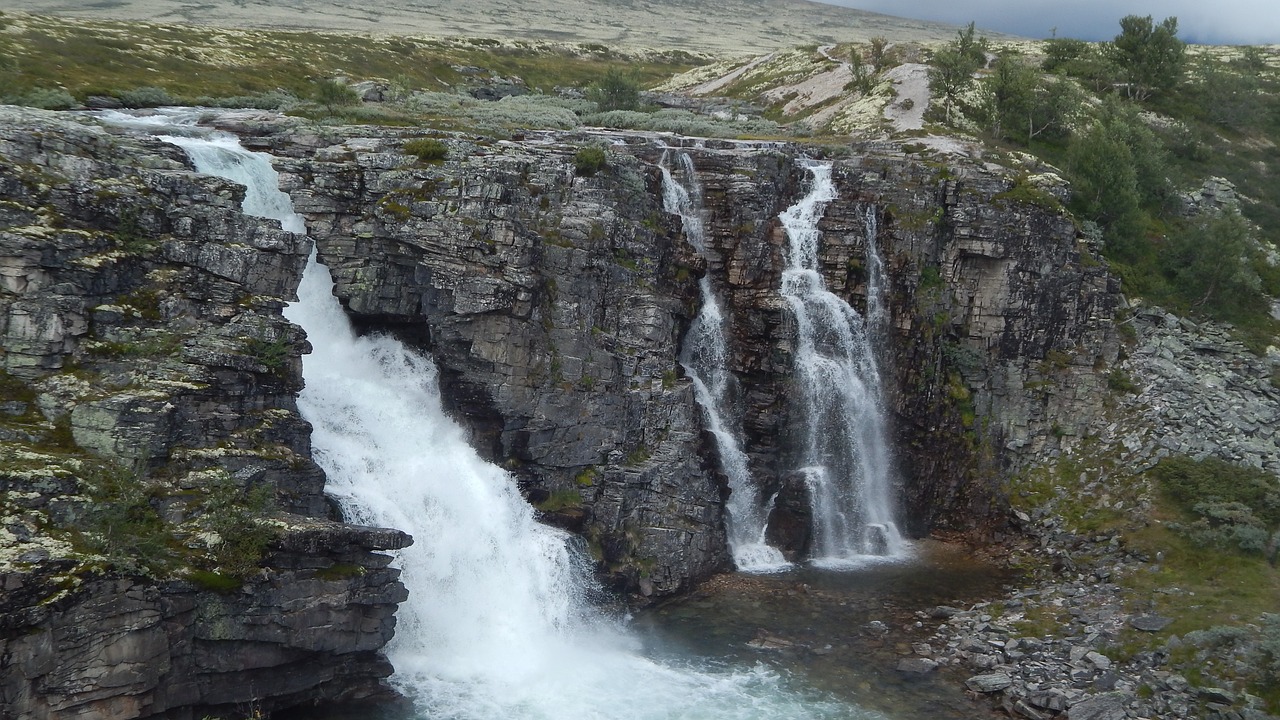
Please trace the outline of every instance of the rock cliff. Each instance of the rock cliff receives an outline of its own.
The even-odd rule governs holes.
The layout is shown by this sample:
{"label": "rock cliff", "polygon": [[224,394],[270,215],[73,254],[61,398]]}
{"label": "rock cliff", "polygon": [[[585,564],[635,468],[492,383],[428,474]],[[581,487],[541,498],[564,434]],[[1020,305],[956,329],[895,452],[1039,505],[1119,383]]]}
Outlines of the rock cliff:
{"label": "rock cliff", "polygon": [[[829,149],[712,140],[688,147],[705,193],[708,251],[700,257],[662,206],[660,161],[669,138],[608,133],[542,134],[501,142],[446,138],[447,158],[427,161],[405,150],[410,129],[318,127],[276,118],[221,119],[255,149],[269,151],[336,282],[337,293],[359,330],[392,333],[435,357],[447,408],[469,428],[480,453],[507,468],[547,519],[583,535],[604,576],[619,590],[655,597],[675,593],[728,566],[723,517],[727,488],[679,356],[681,341],[697,310],[698,278],[709,273],[727,300],[732,370],[743,387],[743,428],[753,473],[785,510],[802,507],[794,478],[790,321],[778,292],[786,237],[776,217],[805,191],[804,153],[829,153],[839,194],[823,216],[822,264],[829,288],[864,308],[867,234],[872,231],[891,275],[890,317],[881,340],[902,517],[914,534],[948,529],[990,538],[1005,530],[1004,474],[1079,443],[1104,410],[1105,369],[1115,362],[1117,289],[1062,209],[1061,181],[1024,159],[889,143]],[[335,524],[294,402],[305,339],[278,312],[295,290],[309,242],[239,213],[239,189],[192,173],[177,149],[68,117],[6,109],[0,119],[0,316],[3,320],[3,563],[6,615],[0,704],[21,717],[147,717],[261,701],[270,708],[312,698],[369,696],[390,669],[376,653],[389,636],[402,589],[380,553],[409,542],[402,534]],[[110,545],[94,503],[152,512],[171,532],[172,545],[149,565]],[[263,536],[249,570],[217,531],[230,526]],[[578,152],[590,144],[607,148],[603,167],[582,162]],[[246,517],[263,487],[275,507]]]}
{"label": "rock cliff", "polygon": [[0,716],[18,718],[198,717],[204,711],[269,709],[315,698],[360,697],[378,693],[390,667],[379,651],[393,632],[395,607],[405,594],[383,551],[405,546],[410,540],[400,532],[346,526],[336,522],[322,491],[324,474],[310,461],[309,429],[295,408],[304,340],[279,312],[294,292],[311,243],[239,212],[243,188],[191,172],[182,153],[170,145],[111,132],[82,118],[0,107],[0,495]]}
{"label": "rock cliff", "polygon": [[[704,189],[709,249],[704,259],[681,237],[678,219],[662,211],[659,167],[667,138],[629,134],[546,134],[492,144],[449,139],[447,158],[424,163],[404,150],[409,133],[368,128],[311,130],[242,126],[257,145],[278,155],[283,180],[335,275],[338,294],[361,327],[392,332],[433,354],[441,369],[446,402],[471,429],[483,454],[511,469],[533,501],[552,499],[549,516],[583,533],[619,587],[648,594],[676,592],[726,564],[720,497],[726,491],[689,384],[678,362],[681,339],[696,311],[696,277],[710,272],[726,295],[732,335],[731,368],[744,389],[746,445],[754,474],[770,493],[794,487],[791,331],[778,290],[786,239],[776,216],[803,193],[807,175],[796,160],[811,149],[767,143],[702,142],[688,148]],[[1119,345],[1112,325],[1119,287],[1081,241],[1061,202],[1067,192],[1060,179],[1022,158],[1000,158],[1001,163],[886,144],[852,147],[834,159],[840,195],[822,220],[824,271],[833,290],[865,306],[865,212],[871,210],[892,277],[892,317],[880,360],[888,372],[903,516],[916,534],[947,528],[989,536],[1003,527],[1002,474],[1076,442],[1103,413],[1103,369],[1116,360]],[[608,144],[608,163],[596,174],[576,171],[576,152],[591,144]]]}

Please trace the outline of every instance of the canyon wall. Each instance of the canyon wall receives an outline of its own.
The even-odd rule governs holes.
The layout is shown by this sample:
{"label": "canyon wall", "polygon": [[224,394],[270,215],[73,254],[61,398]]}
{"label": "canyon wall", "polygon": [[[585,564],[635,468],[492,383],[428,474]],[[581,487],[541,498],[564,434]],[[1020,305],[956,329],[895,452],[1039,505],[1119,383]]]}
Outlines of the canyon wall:
{"label": "canyon wall", "polygon": [[[790,402],[792,333],[779,291],[786,237],[776,216],[803,194],[808,175],[797,160],[815,149],[767,142],[685,141],[703,188],[709,249],[703,259],[680,234],[679,219],[662,211],[660,163],[677,139],[624,133],[543,134],[501,143],[449,139],[447,158],[425,162],[404,151],[404,131],[368,128],[309,130],[237,126],[279,159],[278,167],[337,282],[337,293],[359,326],[393,333],[435,356],[447,401],[485,456],[511,470],[533,502],[550,500],[547,517],[583,534],[617,587],[647,594],[677,592],[725,565],[721,496],[727,491],[689,383],[678,361],[681,340],[696,312],[696,278],[709,272],[725,296],[731,334],[731,368],[743,387],[745,445],[756,478],[781,506],[797,507],[795,408]],[[1115,362],[1119,348],[1113,325],[1119,285],[1081,242],[1061,203],[1068,191],[1057,177],[1017,157],[998,164],[962,155],[931,154],[889,143],[840,148],[833,159],[839,194],[822,219],[824,273],[830,288],[865,307],[865,212],[874,213],[892,287],[891,317],[882,348],[904,521],[915,535],[946,529],[994,539],[1005,527],[1001,480],[1008,473],[1081,440],[1102,415],[1106,390],[1100,370]],[[608,148],[608,163],[597,172],[580,172],[576,153],[589,144]]]}
{"label": "canyon wall", "polygon": [[[699,257],[662,205],[660,161],[674,139],[632,134],[534,134],[505,142],[446,138],[447,158],[427,162],[404,150],[411,129],[327,127],[242,114],[217,121],[252,148],[270,152],[358,330],[392,333],[436,359],[446,408],[469,429],[481,454],[508,469],[546,520],[580,534],[609,585],[640,598],[670,596],[729,566],[724,527],[726,484],[678,353],[697,306],[699,277],[709,273],[727,302],[732,370],[742,387],[743,429],[752,472],[794,522],[804,522],[795,475],[790,321],[778,291],[786,238],[776,216],[806,191],[805,152],[829,155],[839,193],[821,221],[823,272],[831,290],[864,308],[868,211],[892,286],[880,353],[903,523],[915,535],[948,530],[991,540],[1007,530],[1001,478],[1084,440],[1105,409],[1105,372],[1119,352],[1112,320],[1121,296],[1059,204],[1066,192],[1054,176],[1021,160],[887,143],[828,148],[708,140],[688,147],[705,194],[708,251]],[[279,312],[295,290],[311,242],[239,213],[240,188],[192,172],[180,150],[76,117],[7,108],[0,111],[0,364],[4,369],[0,424],[0,570],[3,574],[0,709],[19,718],[181,716],[206,708],[281,707],[310,699],[376,696],[390,668],[381,654],[404,591],[384,554],[411,541],[396,531],[342,526],[322,493],[323,475],[310,459],[309,430],[294,406],[306,340]],[[214,521],[264,487],[274,501],[242,527],[271,530],[257,565],[233,574]],[[170,535],[150,563],[104,543],[101,508],[117,504],[156,515]],[[607,161],[597,169],[578,157],[589,144],[605,148]]]}

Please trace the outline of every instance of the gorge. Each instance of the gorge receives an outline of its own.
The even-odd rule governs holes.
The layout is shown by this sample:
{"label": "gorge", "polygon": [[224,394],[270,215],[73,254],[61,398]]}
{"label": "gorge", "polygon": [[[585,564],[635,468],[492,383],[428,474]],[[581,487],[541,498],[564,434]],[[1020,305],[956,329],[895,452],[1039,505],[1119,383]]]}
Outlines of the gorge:
{"label": "gorge", "polygon": [[[4,581],[33,591],[7,595],[3,703],[25,716],[144,717],[170,711],[230,710],[251,699],[272,710],[307,700],[372,696],[391,668],[375,654],[391,638],[390,610],[410,592],[389,650],[401,690],[463,718],[467,692],[516,686],[594,703],[594,686],[634,672],[670,685],[672,702],[716,713],[722,692],[763,692],[763,717],[799,701],[798,717],[822,717],[826,709],[776,689],[776,678],[672,670],[633,652],[619,634],[584,608],[589,572],[641,604],[680,593],[730,566],[733,543],[760,542],[761,517],[735,526],[774,498],[766,541],[796,558],[898,553],[897,524],[911,537],[944,530],[987,541],[1012,532],[1000,482],[1011,472],[1083,442],[1103,422],[1106,368],[1118,361],[1118,288],[1056,202],[1012,191],[1034,181],[1051,200],[1066,191],[1040,166],[1008,168],[955,156],[942,165],[890,143],[864,143],[810,165],[796,146],[707,140],[698,146],[636,133],[540,133],[497,143],[446,137],[447,158],[427,163],[404,151],[413,130],[313,126],[265,115],[229,114],[207,120],[268,154],[331,275],[339,307],[316,308],[330,294],[301,237],[237,215],[243,190],[193,174],[178,151],[76,117],[4,108],[5,369],[32,392],[22,411],[66,418],[75,446],[142,464],[176,524],[204,478],[275,489],[283,526],[258,572],[228,595],[178,580],[116,579],[76,566],[74,548],[35,540],[17,542]],[[853,545],[838,548],[810,503],[819,456],[883,470],[890,462],[810,443],[795,370],[815,348],[842,352],[811,364],[859,381],[869,406],[823,391],[842,414],[884,413],[888,428],[842,421],[866,436],[857,452],[895,453],[893,475],[850,474],[899,501],[854,508]],[[30,493],[20,511],[5,505],[6,521],[57,526],[82,495],[71,463],[45,447],[41,471],[6,465],[5,488]],[[229,621],[234,603],[289,604],[264,589],[295,586],[308,611],[351,626],[349,646],[306,636],[307,618],[269,650]],[[86,647],[133,653],[127,682],[94,686],[68,657]],[[278,668],[284,692],[247,688],[225,660],[255,647],[257,677]],[[68,641],[60,630],[95,608],[122,621],[113,634]],[[735,482],[722,434],[737,446],[758,501],[735,516]],[[445,477],[450,495],[425,497],[425,483],[393,484],[375,501],[365,486],[408,476]],[[739,388],[719,431],[703,418],[715,385]],[[817,308],[844,320],[806,347],[799,329]],[[325,475],[349,522],[395,527],[412,535],[335,523],[318,485]],[[575,168],[577,150],[606,141],[607,165],[592,175]],[[199,686],[164,687],[160,646],[174,672],[204,674]],[[370,401],[389,410],[376,429],[358,430],[356,407]],[[892,361],[882,365],[849,342],[874,332]],[[810,246],[789,256],[799,234],[787,208],[809,213]],[[518,682],[537,666],[565,662],[582,671]],[[503,522],[459,539],[447,534],[469,518]],[[309,652],[342,659],[328,671],[299,671]],[[724,356],[695,331],[716,323],[724,328]],[[445,681],[482,664],[481,686]],[[675,162],[688,205],[671,199]],[[377,550],[405,550],[397,572]],[[306,343],[286,318],[304,326],[313,352],[298,364]],[[451,443],[421,453],[428,433]],[[48,239],[65,246],[56,257],[39,250]],[[539,516],[582,540],[534,524]],[[597,654],[575,661],[583,641]],[[192,631],[185,643],[158,637]],[[543,701],[516,695],[513,707]],[[152,343],[165,327],[178,337]],[[211,427],[194,438],[189,422]]]}

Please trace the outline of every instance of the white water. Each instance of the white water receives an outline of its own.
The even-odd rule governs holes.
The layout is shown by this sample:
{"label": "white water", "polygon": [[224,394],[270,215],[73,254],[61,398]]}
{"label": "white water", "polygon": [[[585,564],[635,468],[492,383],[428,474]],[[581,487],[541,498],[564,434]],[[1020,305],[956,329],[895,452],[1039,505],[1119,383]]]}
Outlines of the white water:
{"label": "white water", "polygon": [[[891,459],[886,442],[879,373],[874,356],[873,327],[845,301],[827,290],[819,269],[818,253],[821,236],[818,226],[828,203],[837,197],[830,164],[808,164],[813,188],[798,202],[779,215],[789,240],[781,291],[795,321],[795,363],[805,439],[800,466],[811,497],[814,531],[812,556],[815,564],[831,566],[858,564],[874,557],[901,558],[908,549],[897,529],[893,511]],[[884,323],[883,266],[875,246],[874,214],[868,212],[864,219],[867,233],[868,313],[873,323]]]}
{"label": "white water", "polygon": [[[706,416],[708,428],[716,439],[721,468],[727,478],[731,492],[726,504],[728,540],[736,568],[746,572],[774,572],[791,567],[780,551],[766,543],[765,535],[769,509],[751,475],[739,432],[741,414],[735,406],[735,378],[729,370],[724,315],[708,274],[700,279],[701,308],[684,339],[680,360],[694,386],[696,398]],[[702,193],[691,157],[682,151],[674,154],[683,183],[668,166],[669,151],[665,151],[660,165],[663,176],[664,204],[666,211],[680,216],[686,237],[699,253],[705,256],[706,239],[701,200]]]}
{"label": "white water", "polygon": [[[537,523],[506,472],[481,460],[466,444],[465,433],[442,412],[433,363],[389,338],[356,338],[335,297],[327,268],[311,261],[287,317],[305,328],[315,351],[303,360],[306,388],[298,400],[301,412],[314,426],[313,451],[349,521],[403,529],[416,540],[395,559],[411,597],[399,608],[397,633],[387,651],[396,671],[391,681],[415,702],[422,718],[460,720],[769,720],[878,717],[862,710],[787,689],[782,678],[762,666],[733,670],[654,661],[641,654],[637,642],[584,604],[587,575],[569,553],[564,535]],[[232,137],[202,141],[177,138],[201,171],[221,175],[249,186],[245,212],[279,220],[287,229],[303,230],[266,157],[242,150]]]}

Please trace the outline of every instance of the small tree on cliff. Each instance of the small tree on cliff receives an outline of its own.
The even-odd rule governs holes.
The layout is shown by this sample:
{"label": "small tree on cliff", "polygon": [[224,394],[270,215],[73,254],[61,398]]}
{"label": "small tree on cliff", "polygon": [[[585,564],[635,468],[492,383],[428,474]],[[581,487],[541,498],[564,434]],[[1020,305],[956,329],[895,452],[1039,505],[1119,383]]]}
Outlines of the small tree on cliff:
{"label": "small tree on cliff", "polygon": [[1177,36],[1177,17],[1167,17],[1159,25],[1155,25],[1151,16],[1128,15],[1120,20],[1122,31],[1109,46],[1109,55],[1125,83],[1125,92],[1132,100],[1143,101],[1155,94],[1166,93],[1180,83],[1185,63],[1185,44]]}
{"label": "small tree on cliff", "polygon": [[934,53],[928,74],[931,92],[943,97],[947,123],[951,123],[951,110],[958,99],[974,82],[973,74],[985,64],[985,38],[975,38],[975,26],[972,21],[965,29],[958,32],[955,39]]}

